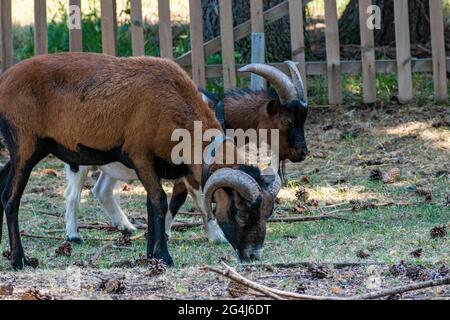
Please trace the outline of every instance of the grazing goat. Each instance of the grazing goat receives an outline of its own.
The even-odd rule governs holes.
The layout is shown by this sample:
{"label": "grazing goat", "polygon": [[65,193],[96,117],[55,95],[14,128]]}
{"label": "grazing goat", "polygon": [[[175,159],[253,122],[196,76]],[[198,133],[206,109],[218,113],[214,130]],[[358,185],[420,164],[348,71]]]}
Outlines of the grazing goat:
{"label": "grazing goat", "polygon": [[[203,98],[216,112],[216,116],[223,124],[224,129],[278,129],[280,133],[280,160],[290,160],[294,162],[301,162],[305,158],[307,151],[304,134],[304,125],[307,114],[307,105],[302,80],[296,65],[291,62],[286,62],[291,74],[291,80],[279,70],[271,66],[254,64],[245,67],[240,71],[250,71],[265,77],[275,89],[258,91],[246,90],[233,90],[225,94],[222,106],[216,98],[207,93],[203,93]],[[116,163],[100,167],[100,176],[92,191],[94,196],[99,200],[114,226],[124,233],[132,233],[135,229],[122,210],[114,194],[115,189],[119,181],[132,181],[137,179],[136,173],[120,164]],[[169,238],[173,219],[185,201],[189,192],[196,204],[197,208],[201,210],[209,241],[216,243],[226,241],[222,232],[215,219],[207,214],[200,202],[200,192],[189,183],[188,179],[184,178],[174,186],[168,212],[166,216],[166,232]],[[82,190],[89,172],[93,167],[81,167],[75,173],[68,164],[65,168],[68,186],[66,193],[66,231],[68,240],[77,243],[82,243],[82,238],[78,230],[77,216]]]}
{"label": "grazing goat", "polygon": [[188,175],[196,185],[203,186],[205,208],[212,213],[212,201],[216,203],[216,218],[227,239],[236,251],[241,260],[260,258],[265,236],[266,223],[273,211],[275,198],[281,186],[280,181],[273,176],[262,176],[259,169],[240,165],[173,164],[172,151],[179,143],[172,141],[172,134],[177,129],[185,129],[194,136],[194,122],[201,121],[204,130],[215,129],[218,133],[214,149],[206,142],[202,142],[202,150],[210,155],[239,154],[234,144],[221,137],[221,127],[185,71],[173,62],[164,59],[143,57],[122,59],[105,55],[81,53],[68,53],[52,55],[43,55],[21,62],[8,70],[0,77],[0,128],[11,156],[10,160],[0,172],[1,204],[0,212],[5,212],[11,250],[11,262],[14,269],[20,269],[29,263],[21,243],[18,218],[20,201],[33,168],[50,153],[73,167],[85,165],[103,165],[118,162],[135,171],[147,193],[148,230],[147,253],[148,258],[162,259],[167,265],[174,265],[169,253],[165,231],[165,217],[168,209],[167,198],[161,184],[161,179],[179,179]]}

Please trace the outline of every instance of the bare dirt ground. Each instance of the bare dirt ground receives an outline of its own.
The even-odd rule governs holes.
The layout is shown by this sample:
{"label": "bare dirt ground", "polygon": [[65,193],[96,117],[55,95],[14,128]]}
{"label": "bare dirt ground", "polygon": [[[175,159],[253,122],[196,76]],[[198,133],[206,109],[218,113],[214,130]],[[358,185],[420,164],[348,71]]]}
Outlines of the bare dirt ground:
{"label": "bare dirt ground", "polygon": [[[350,221],[331,220],[302,223],[269,223],[264,259],[259,265],[239,266],[229,245],[213,245],[206,242],[200,228],[175,232],[169,247],[178,267],[166,270],[159,264],[147,264],[138,259],[145,253],[145,242],[142,238],[124,246],[111,245],[110,239],[119,237],[114,230],[81,230],[86,239],[84,246],[73,246],[69,253],[56,252],[63,241],[64,180],[60,162],[51,158],[35,170],[22,203],[21,230],[32,237],[23,237],[27,254],[40,260],[38,268],[12,273],[7,259],[6,234],[0,247],[6,257],[0,258],[0,299],[255,299],[255,295],[204,269],[205,264],[217,266],[221,259],[236,267],[239,272],[253,280],[271,287],[313,295],[346,297],[375,290],[448,277],[450,261],[449,239],[450,215],[449,202],[450,116],[448,106],[401,106],[393,104],[374,108],[354,107],[328,108],[313,108],[308,124],[307,136],[311,155],[305,163],[288,167],[289,184],[280,194],[275,217],[305,217],[336,212]],[[143,221],[145,206],[143,188],[136,183],[123,187],[120,193],[122,206],[134,221]],[[99,220],[101,226],[107,225],[107,220],[87,189],[83,194],[81,224],[91,224]],[[386,297],[392,299],[450,299],[450,287],[446,286]],[[108,247],[101,251],[94,264],[90,263],[101,247],[109,243]],[[387,202],[392,204],[385,207],[373,206]],[[183,210],[189,211],[193,203],[188,203]],[[193,221],[189,215],[179,221]],[[355,263],[346,267],[345,262]],[[93,178],[87,187],[92,187]]]}

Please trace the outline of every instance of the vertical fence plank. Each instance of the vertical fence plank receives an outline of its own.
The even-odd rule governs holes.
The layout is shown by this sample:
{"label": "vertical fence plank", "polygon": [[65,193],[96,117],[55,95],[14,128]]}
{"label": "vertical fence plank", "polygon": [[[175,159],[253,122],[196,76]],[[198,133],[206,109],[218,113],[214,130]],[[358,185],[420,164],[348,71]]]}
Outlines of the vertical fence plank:
{"label": "vertical fence plank", "polygon": [[159,22],[160,51],[160,56],[163,58],[173,59],[173,47],[172,30],[171,21],[170,0],[158,0]]}
{"label": "vertical fence plank", "polygon": [[338,23],[337,6],[335,0],[325,0],[326,41],[327,61],[328,88],[329,98],[329,104],[342,104],[341,74],[340,49],[339,32]]}
{"label": "vertical fence plank", "polygon": [[144,30],[143,26],[142,7],[142,0],[131,0],[131,26],[132,44],[132,48],[133,56],[145,56],[144,41]]}
{"label": "vertical fence plank", "polygon": [[13,57],[12,34],[12,17],[11,0],[0,0],[0,42],[1,48],[0,52],[1,68],[3,72],[13,65]]}
{"label": "vertical fence plank", "polygon": [[370,10],[368,14],[368,9],[372,4],[372,0],[359,0],[360,33],[361,40],[362,62],[363,86],[363,101],[368,104],[376,102],[376,76],[375,53],[374,31],[368,27],[367,22],[371,15]]}
{"label": "vertical fence plank", "polygon": [[222,49],[223,69],[224,85],[224,89],[227,90],[236,87],[236,70],[235,57],[234,44],[233,21],[232,2],[229,0],[219,0],[220,10],[220,17],[221,35]]}
{"label": "vertical fence plank", "polygon": [[431,36],[432,47],[433,61],[434,86],[435,98],[437,102],[447,102],[448,100],[447,80],[446,69],[446,59],[445,44],[443,18],[443,7],[442,0],[429,0],[430,10]]}
{"label": "vertical fence plank", "polygon": [[200,88],[204,88],[206,84],[205,65],[205,56],[203,42],[203,28],[202,13],[201,0],[189,0],[190,16],[190,29],[191,39],[192,61],[192,77],[194,81]]}
{"label": "vertical fence plank", "polygon": [[305,87],[305,95],[307,95],[306,71],[305,50],[304,24],[303,7],[303,0],[289,0],[290,29],[291,38],[292,56],[292,60],[299,63],[299,68]]}
{"label": "vertical fence plank", "polygon": [[[81,52],[83,51],[82,42],[82,35],[81,12],[81,0],[70,0],[69,3],[69,19],[80,19],[80,24],[78,29],[78,27],[74,27],[70,28],[69,33],[69,39],[70,45],[69,43],[70,51],[73,52]],[[72,6],[78,7],[74,10],[71,10]],[[72,21],[73,26],[74,25],[76,21]],[[78,15],[79,13],[79,18],[74,15]]]}
{"label": "vertical fence plank", "polygon": [[[251,8],[251,27],[252,31],[251,56],[251,63],[265,63],[265,41],[263,7],[263,0],[250,0]],[[258,90],[266,87],[266,83],[265,79],[256,75],[252,74],[251,77],[251,88],[254,90]]]}
{"label": "vertical fence plank", "polygon": [[35,55],[40,55],[48,53],[48,38],[47,17],[46,11],[47,9],[46,4],[46,0],[34,0],[34,33]]}
{"label": "vertical fence plank", "polygon": [[396,40],[397,64],[398,80],[398,86],[399,90],[398,97],[400,103],[409,103],[413,98],[412,73],[410,39],[408,4],[408,0],[395,0],[394,3],[395,28]]}
{"label": "vertical fence plank", "polygon": [[101,21],[102,39],[102,43],[103,53],[111,55],[116,55],[116,0],[101,0]]}

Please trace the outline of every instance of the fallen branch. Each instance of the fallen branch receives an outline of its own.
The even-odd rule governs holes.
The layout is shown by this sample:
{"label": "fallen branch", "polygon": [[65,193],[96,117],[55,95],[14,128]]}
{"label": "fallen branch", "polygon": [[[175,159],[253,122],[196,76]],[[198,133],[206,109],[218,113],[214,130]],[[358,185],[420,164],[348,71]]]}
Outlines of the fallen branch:
{"label": "fallen branch", "polygon": [[225,271],[211,267],[206,267],[206,270],[213,272],[228,278],[242,285],[273,299],[280,300],[292,299],[299,300],[346,300],[348,299],[335,297],[312,296],[310,295],[298,294],[271,288],[257,283],[248,279],[241,275],[233,268],[232,268],[225,263],[221,262],[224,267],[226,268]]}
{"label": "fallen branch", "polygon": [[32,208],[23,207],[25,208],[21,208],[21,210],[36,213],[43,214],[49,216],[60,218],[61,218],[61,214],[48,211],[41,210],[37,210]]}
{"label": "fallen branch", "polygon": [[333,214],[326,214],[322,215],[315,216],[297,217],[286,217],[284,218],[282,217],[270,219],[268,222],[271,223],[285,223],[306,222],[318,221],[327,220],[338,220],[354,222],[366,224],[374,224],[374,222],[372,221],[364,220],[360,220],[349,218],[344,217]]}
{"label": "fallen branch", "polygon": [[102,231],[113,232],[119,232],[119,230],[117,228],[110,225],[98,224],[83,224],[78,226],[79,229],[92,230]]}
{"label": "fallen branch", "polygon": [[367,300],[376,299],[397,294],[401,294],[406,292],[413,291],[435,287],[441,286],[450,285],[450,277],[448,277],[443,279],[424,282],[403,286],[401,286],[390,289],[380,291],[363,295],[359,295],[352,297],[352,299],[359,300]]}
{"label": "fallen branch", "polygon": [[[232,268],[225,263],[221,262],[225,269],[225,271],[211,267],[204,268],[208,271],[214,272],[253,290],[275,299],[308,300],[371,300],[411,291],[415,291],[434,287],[450,285],[450,277],[438,280],[434,280],[425,282],[402,286],[362,295],[358,295],[346,298],[342,297],[334,297],[316,296],[300,294],[284,291],[268,287],[250,280],[241,275],[233,268]],[[350,265],[354,263],[346,263]]]}
{"label": "fallen branch", "polygon": [[296,262],[294,263],[285,263],[271,264],[253,265],[249,264],[247,265],[243,265],[243,267],[258,267],[265,268],[269,267],[283,269],[291,269],[303,267],[320,266],[331,266],[335,268],[340,269],[350,267],[373,266],[382,266],[386,265],[385,263],[373,262],[350,262],[328,263],[318,263],[320,264],[309,262]]}
{"label": "fallen branch", "polygon": [[112,244],[106,244],[99,248],[95,254],[92,257],[89,261],[89,265],[91,266],[95,266],[98,260],[103,253],[105,251],[112,248],[113,247]]}

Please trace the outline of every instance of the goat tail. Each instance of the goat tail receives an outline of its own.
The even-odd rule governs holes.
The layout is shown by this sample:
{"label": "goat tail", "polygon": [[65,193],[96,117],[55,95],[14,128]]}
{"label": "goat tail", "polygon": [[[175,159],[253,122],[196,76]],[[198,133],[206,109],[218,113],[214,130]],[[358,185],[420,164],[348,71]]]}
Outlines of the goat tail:
{"label": "goat tail", "polygon": [[2,241],[3,219],[4,214],[3,199],[2,201],[3,196],[3,192],[6,186],[7,181],[11,165],[10,161],[0,170],[0,244]]}

